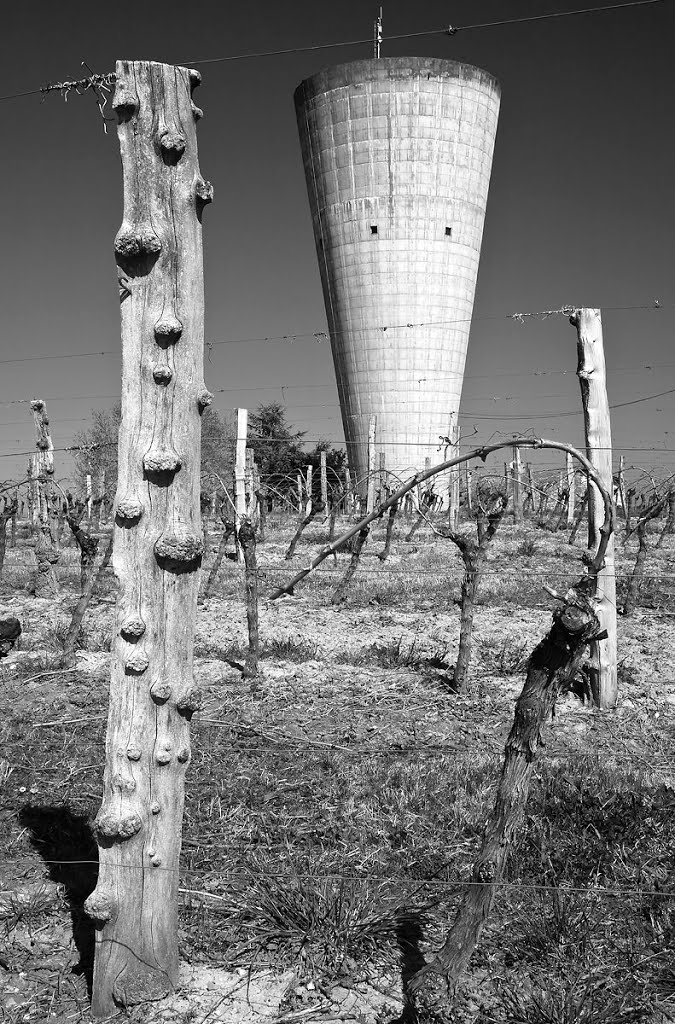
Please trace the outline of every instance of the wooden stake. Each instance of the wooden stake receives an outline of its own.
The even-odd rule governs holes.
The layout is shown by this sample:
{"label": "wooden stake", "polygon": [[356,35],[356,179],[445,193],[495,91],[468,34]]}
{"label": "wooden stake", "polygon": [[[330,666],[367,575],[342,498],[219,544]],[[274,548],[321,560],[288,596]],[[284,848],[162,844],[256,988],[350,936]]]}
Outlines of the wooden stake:
{"label": "wooden stake", "polygon": [[353,495],[350,471],[346,466],[344,471],[345,479],[345,488],[344,509],[345,515],[350,516],[353,512]]}
{"label": "wooden stake", "polygon": [[[577,329],[578,375],[580,384],[584,416],[587,458],[596,469],[607,491],[612,494],[612,449],[609,405],[607,396],[601,313],[600,309],[580,308],[569,319]],[[614,561],[614,535],[609,538],[605,553],[604,564],[597,577],[597,613],[601,628],[607,632],[607,639],[594,643],[592,651],[594,666],[590,673],[594,701],[600,708],[613,708],[617,699],[617,632],[616,587]],[[599,541],[599,531],[604,519],[604,510],[596,485],[591,480],[588,495],[589,523],[589,547],[596,548]]]}
{"label": "wooden stake", "polygon": [[[448,524],[450,529],[454,531],[458,528],[459,522],[460,486],[460,470],[459,467],[450,471],[449,478],[448,497],[449,501],[448,510]],[[457,456],[459,452],[460,428],[454,413],[452,413],[453,421],[451,436],[453,442],[452,449],[453,456]]]}
{"label": "wooden stake", "polygon": [[522,522],[521,477],[521,467],[520,452],[518,447],[514,446],[513,452],[512,473],[513,513],[514,523],[518,524]]}
{"label": "wooden stake", "polygon": [[625,475],[625,460],[622,454],[619,461],[619,469],[617,482],[618,500],[618,505],[619,503],[625,520],[626,517],[626,498]]}
{"label": "wooden stake", "polygon": [[567,491],[568,493],[567,516],[567,526],[570,527],[574,524],[574,515],[576,499],[575,486],[575,474],[571,455],[567,452],[566,457]]}
{"label": "wooden stake", "polygon": [[376,427],[377,419],[376,415],[371,415],[369,423],[368,446],[368,471],[367,490],[366,515],[371,513],[375,505],[375,486],[376,454],[375,450],[376,436]]}
{"label": "wooden stake", "polygon": [[378,503],[386,499],[386,456],[384,451],[379,451],[378,456]]}
{"label": "wooden stake", "polygon": [[201,214],[213,191],[199,173],[195,127],[201,113],[191,99],[201,76],[193,70],[145,61],[117,61],[113,108],[117,114],[124,183],[124,218],[114,244],[119,273],[122,328],[122,417],[119,438],[119,473],[115,509],[113,566],[119,583],[112,659],[103,802],[92,826],[99,846],[99,879],[84,908],[96,924],[92,1011],[95,1017],[110,1017],[122,1008],[163,998],[178,984],[178,892],[185,772],[190,759],[189,722],[200,701],[193,679],[193,643],[199,573],[203,547],[200,513],[200,415],[212,400],[203,383],[203,325],[204,319]]}
{"label": "wooden stake", "polygon": [[313,467],[311,464],[306,467],[306,481],[305,486],[306,492],[305,515],[311,515],[312,509],[312,489]]}
{"label": "wooden stake", "polygon": [[323,449],[320,453],[320,489],[321,501],[325,508],[328,504],[327,469],[326,464],[326,451]]}
{"label": "wooden stake", "polygon": [[237,561],[241,564],[244,560],[243,550],[238,540],[238,533],[239,525],[246,515],[246,453],[248,418],[248,411],[244,408],[235,409],[236,417],[235,467],[234,478],[234,495],[237,542]]}
{"label": "wooden stake", "polygon": [[536,508],[535,503],[535,486],[533,472],[531,463],[527,462],[527,467],[528,487],[532,514],[534,514]]}

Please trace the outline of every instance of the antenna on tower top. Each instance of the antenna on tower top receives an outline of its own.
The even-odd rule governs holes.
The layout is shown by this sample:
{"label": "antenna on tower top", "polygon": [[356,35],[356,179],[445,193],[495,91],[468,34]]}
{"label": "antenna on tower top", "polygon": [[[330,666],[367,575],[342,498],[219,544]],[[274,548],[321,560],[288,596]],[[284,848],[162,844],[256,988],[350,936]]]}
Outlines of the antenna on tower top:
{"label": "antenna on tower top", "polygon": [[382,15],[382,6],[380,6],[378,16],[374,23],[374,58],[379,59],[381,55],[382,33],[382,24],[383,20]]}

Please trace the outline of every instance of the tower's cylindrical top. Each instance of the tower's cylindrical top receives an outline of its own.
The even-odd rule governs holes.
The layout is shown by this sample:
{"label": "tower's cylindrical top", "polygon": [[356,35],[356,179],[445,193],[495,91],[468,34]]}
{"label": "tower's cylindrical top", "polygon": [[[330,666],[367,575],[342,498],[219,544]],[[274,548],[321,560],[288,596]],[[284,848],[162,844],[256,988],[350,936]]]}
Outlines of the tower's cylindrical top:
{"label": "tower's cylindrical top", "polygon": [[377,449],[385,453],[387,469],[401,476],[423,465],[427,456],[438,462],[439,437],[448,435],[458,413],[499,108],[500,86],[489,72],[465,64],[433,58],[404,57],[361,60],[324,69],[297,87],[295,101],[316,243],[350,462],[360,477],[366,473],[365,452],[370,417],[377,415]]}

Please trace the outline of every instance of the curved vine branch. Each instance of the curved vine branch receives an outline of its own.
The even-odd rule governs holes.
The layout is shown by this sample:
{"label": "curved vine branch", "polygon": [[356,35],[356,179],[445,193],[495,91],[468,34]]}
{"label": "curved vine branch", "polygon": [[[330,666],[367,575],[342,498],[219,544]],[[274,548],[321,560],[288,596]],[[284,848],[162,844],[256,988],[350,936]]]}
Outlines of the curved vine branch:
{"label": "curved vine branch", "polygon": [[600,532],[597,550],[593,556],[585,555],[589,580],[594,580],[603,565],[607,544],[615,525],[615,514],[612,500],[596,470],[587,458],[577,449],[567,443],[537,438],[517,438],[483,446],[463,455],[457,456],[417,473],[402,485],[368,515],[355,524],[337,539],[320,550],[307,567],[297,573],[284,585],[275,589],[268,597],[273,601],[284,595],[292,594],[296,585],[363,528],[382,516],[386,510],[399,501],[411,490],[427,480],[453,467],[480,458],[484,463],[490,454],[507,448],[552,449],[568,453],[580,463],[586,473],[597,487],[603,503],[605,516]]}

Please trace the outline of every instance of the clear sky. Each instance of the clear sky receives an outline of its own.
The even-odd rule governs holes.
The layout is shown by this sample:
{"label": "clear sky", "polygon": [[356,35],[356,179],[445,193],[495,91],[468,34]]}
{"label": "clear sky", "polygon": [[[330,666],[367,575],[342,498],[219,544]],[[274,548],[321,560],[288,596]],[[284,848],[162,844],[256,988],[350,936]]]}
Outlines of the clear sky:
{"label": "clear sky", "polygon": [[[462,404],[463,432],[483,441],[497,432],[527,431],[581,443],[581,417],[553,415],[579,408],[575,332],[564,317],[511,319],[509,314],[578,305],[602,306],[611,403],[624,403],[675,387],[673,253],[674,174],[672,41],[675,28],[675,0],[632,9],[387,42],[387,36],[465,25],[603,5],[607,0],[428,0],[420,4],[384,0],[384,55],[426,55],[460,60],[486,68],[502,81],[502,104]],[[202,173],[215,184],[215,202],[204,214],[207,341],[206,379],[220,411],[279,400],[309,439],[343,440],[329,344],[313,336],[327,330],[293,107],[293,90],[322,66],[371,55],[371,43],[286,55],[208,63],[209,58],[370,38],[378,5],[348,0],[331,5],[310,0],[259,0],[254,4],[141,0],[122,9],[81,2],[14,4],[3,14],[4,57],[0,70],[0,97],[84,75],[83,60],[96,72],[112,71],[118,58],[194,64],[204,77],[197,99],[205,111],[198,133]],[[95,407],[111,406],[119,393],[120,359],[118,293],[112,245],[121,217],[121,170],[114,122],[106,135],[93,96],[49,94],[0,101],[3,149],[1,209],[0,456],[29,450],[35,445],[29,398],[46,398],[56,448],[67,445]],[[625,450],[627,463],[675,472],[675,394],[614,410],[614,451]],[[27,458],[0,457],[0,480],[22,476]],[[56,476],[69,477],[73,462],[57,454]]]}

